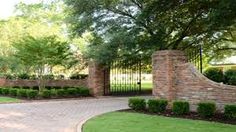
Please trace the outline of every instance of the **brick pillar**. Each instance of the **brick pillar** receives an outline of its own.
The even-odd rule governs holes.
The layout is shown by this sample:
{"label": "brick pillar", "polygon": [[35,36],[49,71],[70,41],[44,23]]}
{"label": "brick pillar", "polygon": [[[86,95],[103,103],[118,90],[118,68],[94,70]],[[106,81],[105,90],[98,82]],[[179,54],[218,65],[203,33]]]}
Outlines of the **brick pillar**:
{"label": "brick pillar", "polygon": [[92,95],[95,96],[103,96],[104,94],[105,87],[107,89],[108,89],[110,84],[109,80],[110,76],[110,74],[109,69],[104,66],[101,65],[94,62],[90,62],[89,65],[89,71],[88,86],[90,89]]}
{"label": "brick pillar", "polygon": [[170,101],[176,99],[176,90],[174,86],[175,82],[175,66],[178,64],[186,63],[187,61],[187,59],[185,55],[182,51],[174,50],[164,50],[162,51],[158,51],[153,54],[152,59],[152,64],[153,70],[152,68],[153,80],[153,95],[157,97],[158,98],[166,99]]}

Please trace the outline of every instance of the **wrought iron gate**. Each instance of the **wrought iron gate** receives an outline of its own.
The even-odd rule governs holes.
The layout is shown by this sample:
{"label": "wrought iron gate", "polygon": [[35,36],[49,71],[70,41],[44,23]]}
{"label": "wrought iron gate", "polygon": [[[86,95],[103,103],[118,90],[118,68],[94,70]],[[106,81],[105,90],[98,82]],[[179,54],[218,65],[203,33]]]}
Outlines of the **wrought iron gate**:
{"label": "wrought iron gate", "polygon": [[130,60],[126,62],[125,63],[120,61],[116,61],[111,64],[110,65],[110,70],[105,72],[110,72],[110,78],[105,78],[105,83],[108,79],[110,83],[110,85],[109,86],[105,86],[104,93],[104,95],[137,95],[143,93],[141,85],[142,83],[141,74],[142,76],[141,60]]}

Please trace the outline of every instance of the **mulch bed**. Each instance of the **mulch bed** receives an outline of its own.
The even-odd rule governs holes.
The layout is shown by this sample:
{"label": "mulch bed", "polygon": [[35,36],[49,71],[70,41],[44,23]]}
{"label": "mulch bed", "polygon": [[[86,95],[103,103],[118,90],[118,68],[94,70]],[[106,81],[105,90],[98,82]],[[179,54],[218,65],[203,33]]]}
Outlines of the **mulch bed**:
{"label": "mulch bed", "polygon": [[201,117],[195,112],[190,112],[189,114],[180,116],[174,114],[171,110],[167,110],[163,113],[151,113],[147,111],[137,111],[139,112],[129,109],[125,110],[121,110],[121,112],[124,112],[139,113],[151,115],[159,115],[167,117],[180,118],[195,120],[201,120],[215,122],[223,123],[228,124],[236,125],[236,120],[232,120],[225,118],[225,116],[221,113],[217,113],[211,118],[205,118]]}

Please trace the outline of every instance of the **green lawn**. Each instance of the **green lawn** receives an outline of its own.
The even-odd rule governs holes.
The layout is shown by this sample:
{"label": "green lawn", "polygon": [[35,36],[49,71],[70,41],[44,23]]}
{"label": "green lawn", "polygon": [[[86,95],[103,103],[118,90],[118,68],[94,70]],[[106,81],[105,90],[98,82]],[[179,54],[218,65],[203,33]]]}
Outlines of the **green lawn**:
{"label": "green lawn", "polygon": [[85,130],[82,132],[236,132],[236,125],[230,125],[218,123],[203,121],[190,120],[186,119],[172,118],[165,117],[152,115],[148,115],[135,113],[117,112],[112,112],[114,113],[110,113],[99,116],[90,120],[85,124],[83,128]]}
{"label": "green lawn", "polygon": [[15,98],[5,97],[0,97],[0,103],[9,103],[16,102],[20,102],[20,100]]}
{"label": "green lawn", "polygon": [[[134,84],[117,84],[117,86],[113,84],[112,83],[111,88],[112,90],[119,89],[130,89],[130,87],[134,87]],[[152,88],[152,82],[142,82],[141,85],[141,89],[144,90],[151,90]],[[136,85],[136,88],[138,88],[138,85]]]}

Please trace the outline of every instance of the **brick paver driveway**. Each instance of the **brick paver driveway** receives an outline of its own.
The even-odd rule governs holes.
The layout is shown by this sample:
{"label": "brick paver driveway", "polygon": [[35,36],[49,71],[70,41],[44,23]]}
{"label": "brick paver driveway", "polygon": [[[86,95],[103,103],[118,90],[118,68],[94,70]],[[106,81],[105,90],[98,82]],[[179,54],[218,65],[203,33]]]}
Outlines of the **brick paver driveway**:
{"label": "brick paver driveway", "polygon": [[128,108],[127,103],[128,98],[106,98],[94,99],[72,100],[60,101],[38,102],[29,103],[7,104],[0,104],[0,132],[69,132],[80,131],[81,124],[88,119],[94,116],[104,113],[117,110],[124,109]]}

